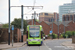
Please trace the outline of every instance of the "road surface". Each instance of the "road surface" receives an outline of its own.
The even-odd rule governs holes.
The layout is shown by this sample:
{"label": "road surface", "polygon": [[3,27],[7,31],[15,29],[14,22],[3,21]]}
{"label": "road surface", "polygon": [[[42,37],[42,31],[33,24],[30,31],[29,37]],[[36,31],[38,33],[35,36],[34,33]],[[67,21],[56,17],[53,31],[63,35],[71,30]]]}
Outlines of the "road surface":
{"label": "road surface", "polygon": [[5,50],[74,50],[74,48],[63,46],[60,44],[66,41],[71,41],[71,39],[60,39],[58,40],[45,40],[42,46],[28,46],[26,45],[22,47],[15,48],[7,49]]}

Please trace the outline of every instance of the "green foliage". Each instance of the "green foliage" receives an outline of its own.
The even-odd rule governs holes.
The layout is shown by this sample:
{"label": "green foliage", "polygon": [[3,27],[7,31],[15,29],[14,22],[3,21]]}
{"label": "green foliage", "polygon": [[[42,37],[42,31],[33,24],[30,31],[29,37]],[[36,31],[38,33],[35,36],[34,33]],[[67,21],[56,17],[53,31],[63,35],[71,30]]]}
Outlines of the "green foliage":
{"label": "green foliage", "polygon": [[72,34],[72,32],[70,31],[65,31],[67,32],[60,34],[64,37],[62,38],[71,38]]}
{"label": "green foliage", "polygon": [[53,39],[57,38],[57,34],[53,33]]}
{"label": "green foliage", "polygon": [[52,37],[53,35],[53,39],[57,38],[57,34],[53,33],[54,34],[48,34],[48,37]]}
{"label": "green foliage", "polygon": [[48,33],[48,37],[51,37],[50,33],[49,35]]}
{"label": "green foliage", "polygon": [[68,36],[69,39],[72,35],[71,31],[66,31],[66,35],[64,36]]}
{"label": "green foliage", "polygon": [[9,27],[8,23],[4,24],[1,26],[4,28],[8,28]]}
{"label": "green foliage", "polygon": [[54,34],[48,34],[48,37],[52,37],[53,35],[53,39],[57,38],[57,34],[53,33]]}
{"label": "green foliage", "polygon": [[45,36],[45,34],[42,35]]}
{"label": "green foliage", "polygon": [[75,36],[75,31],[70,32],[72,33],[72,36]]}
{"label": "green foliage", "polygon": [[[15,26],[14,27],[14,28],[18,28],[21,29],[21,18],[17,19],[15,18],[13,22],[10,24]],[[23,23],[24,35],[27,27],[27,22],[24,20],[23,19]]]}
{"label": "green foliage", "polygon": [[59,37],[60,38],[62,38],[63,37],[62,33]]}

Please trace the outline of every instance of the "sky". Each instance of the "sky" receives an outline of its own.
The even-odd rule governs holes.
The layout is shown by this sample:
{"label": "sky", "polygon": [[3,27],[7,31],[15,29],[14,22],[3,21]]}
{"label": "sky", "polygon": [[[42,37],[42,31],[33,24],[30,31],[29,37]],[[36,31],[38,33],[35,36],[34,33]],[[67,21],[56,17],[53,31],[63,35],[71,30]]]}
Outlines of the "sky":
{"label": "sky", "polygon": [[[55,12],[59,13],[59,6],[64,4],[67,3],[71,3],[73,1],[71,0],[35,0],[35,7],[36,6],[43,6],[43,10],[41,7],[41,9],[39,8],[35,8],[35,9],[33,12],[32,8],[24,7],[24,12],[23,10],[24,14],[32,14],[35,10],[36,12],[36,13],[45,12],[54,13]],[[0,24],[8,23],[8,0],[0,0]],[[10,4],[11,2],[10,6],[22,6],[20,5],[29,6],[33,6],[34,4],[33,5],[34,1],[34,0],[10,0]],[[10,15],[11,13],[10,18],[11,23],[14,19],[15,18],[21,18],[21,8],[19,7],[11,7],[11,10]],[[25,20],[31,19],[31,15],[24,15],[24,18]],[[37,15],[37,20],[39,18]],[[26,18],[27,16],[27,19]]]}

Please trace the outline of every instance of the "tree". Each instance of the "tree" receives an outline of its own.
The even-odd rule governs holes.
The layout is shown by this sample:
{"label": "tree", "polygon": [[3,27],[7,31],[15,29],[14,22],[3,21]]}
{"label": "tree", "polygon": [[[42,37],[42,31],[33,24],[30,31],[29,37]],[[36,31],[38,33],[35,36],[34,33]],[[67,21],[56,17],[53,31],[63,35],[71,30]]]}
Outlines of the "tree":
{"label": "tree", "polygon": [[[15,26],[14,27],[14,28],[18,28],[21,29],[21,18],[17,19],[15,18],[13,22],[10,24]],[[27,22],[24,20],[23,19],[23,23],[24,35],[27,27]]]}
{"label": "tree", "polygon": [[9,26],[7,22],[6,24],[2,24],[3,29],[4,28],[8,28]]}

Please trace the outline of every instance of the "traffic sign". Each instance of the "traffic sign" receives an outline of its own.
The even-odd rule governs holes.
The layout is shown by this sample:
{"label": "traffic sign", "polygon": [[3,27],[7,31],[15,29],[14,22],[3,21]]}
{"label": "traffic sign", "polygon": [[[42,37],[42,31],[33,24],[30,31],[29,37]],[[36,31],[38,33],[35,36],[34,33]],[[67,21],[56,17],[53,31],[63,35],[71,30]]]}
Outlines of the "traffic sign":
{"label": "traffic sign", "polygon": [[53,31],[50,31],[50,33],[51,35]]}
{"label": "traffic sign", "polygon": [[14,30],[14,25],[12,25],[12,30]]}

